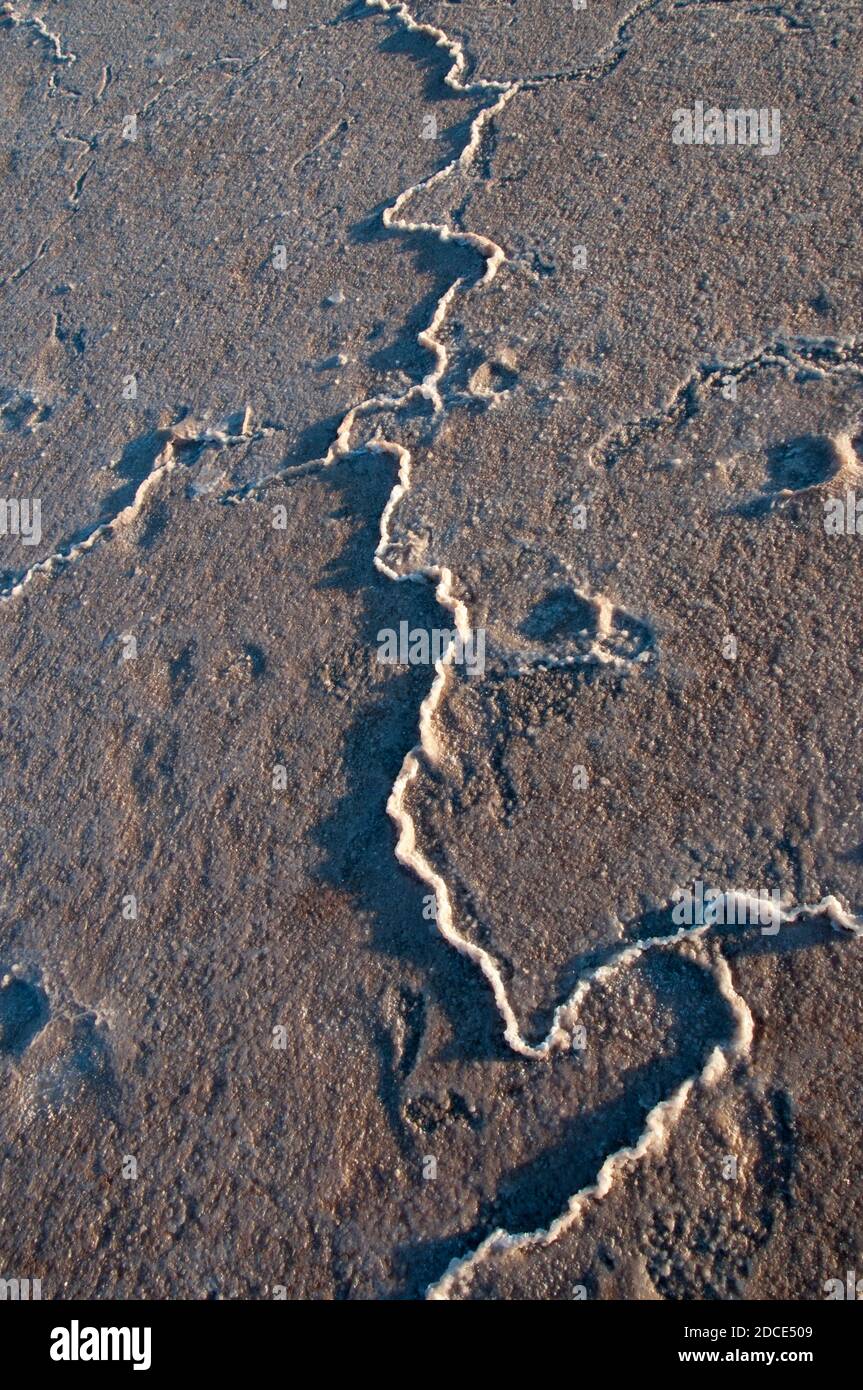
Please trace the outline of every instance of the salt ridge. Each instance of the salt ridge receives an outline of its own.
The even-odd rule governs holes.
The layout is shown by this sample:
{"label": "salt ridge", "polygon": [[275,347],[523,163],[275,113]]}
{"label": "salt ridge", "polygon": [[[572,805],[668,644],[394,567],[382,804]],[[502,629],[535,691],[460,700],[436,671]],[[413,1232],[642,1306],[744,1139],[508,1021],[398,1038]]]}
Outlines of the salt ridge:
{"label": "salt ridge", "polygon": [[[504,1025],[504,1038],[515,1053],[534,1060],[546,1060],[554,1050],[572,1046],[572,1033],[579,1008],[593,984],[604,981],[648,951],[704,936],[709,927],[682,928],[670,936],[637,941],[623,949],[614,959],[583,977],[567,1000],[556,1008],[549,1034],[538,1044],[530,1044],[522,1035],[495,957],[457,932],[447,883],[418,849],[415,824],[406,806],[407,790],[420,771],[423,757],[434,766],[440,759],[440,751],[433,718],[443,698],[456,646],[453,642],[435,668],[435,679],[419,713],[419,741],[404,759],[386,806],[397,829],[396,858],[434,892],[437,928],[447,943],[477,966],[490,987]],[[748,1057],[754,1026],[750,1008],[735,989],[728,963],[718,950],[713,972],[719,994],[726,999],[736,1023],[730,1044],[714,1048],[699,1074],[684,1081],[672,1095],[649,1110],[639,1141],[606,1157],[594,1182],[571,1197],[564,1211],[546,1228],[517,1236],[499,1229],[466,1256],[452,1262],[442,1278],[427,1289],[429,1300],[447,1299],[464,1277],[493,1252],[553,1242],[577,1220],[585,1203],[605,1197],[620,1169],[663,1147],[696,1084],[714,1085],[732,1060]],[[461,83],[467,62],[461,45],[433,26],[417,22],[402,0],[364,0],[367,5],[395,15],[410,31],[426,34],[454,58],[444,81],[460,92],[500,90],[498,101],[482,110],[472,123],[470,139],[458,158],[432,176],[404,191],[383,214],[384,225],[408,232],[434,232],[443,242],[456,239],[480,249],[488,261],[480,284],[489,284],[506,258],[501,246],[478,234],[454,232],[448,226],[397,218],[399,211],[419,188],[429,188],[468,164],[478,149],[482,126],[518,92],[520,83]],[[398,479],[382,513],[374,566],[395,581],[426,579],[436,583],[436,600],[452,613],[460,636],[470,631],[467,607],[455,594],[453,573],[444,566],[431,566],[399,574],[386,561],[392,514],[410,488],[411,454],[398,442],[378,438],[365,447],[391,454],[398,462]],[[351,435],[357,415],[379,406],[398,408],[418,393],[431,400],[436,414],[444,409],[438,386],[448,364],[446,349],[435,339],[451,303],[464,281],[461,277],[441,296],[429,327],[419,335],[420,343],[434,353],[435,368],[400,398],[374,398],[347,413],[324,463],[351,452]],[[863,926],[832,895],[815,904],[789,910],[770,906],[779,926],[806,916],[828,916],[835,925],[863,936]],[[726,894],[739,908],[761,902],[745,891]],[[595,599],[606,627],[609,620],[608,599]]]}
{"label": "salt ridge", "polygon": [[[709,927],[682,928],[670,936],[640,940],[626,946],[611,960],[582,977],[566,1001],[556,1008],[550,1030],[541,1043],[532,1045],[522,1036],[499,966],[491,954],[461,935],[455,927],[448,886],[417,847],[415,825],[404,803],[409,786],[420,771],[422,758],[437,764],[440,753],[433,720],[444,694],[456,647],[452,642],[435,668],[434,682],[419,711],[419,741],[406,755],[386,807],[397,829],[396,858],[435,892],[438,930],[448,943],[477,966],[489,984],[503,1022],[505,1039],[513,1051],[529,1059],[546,1060],[554,1051],[570,1047],[579,1007],[594,984],[603,982],[647,952],[704,936]],[[637,1144],[619,1149],[605,1159],[594,1182],[573,1195],[562,1213],[546,1228],[516,1235],[496,1229],[472,1252],[454,1262],[426,1294],[429,1299],[446,1299],[478,1264],[496,1252],[552,1243],[577,1220],[586,1203],[604,1198],[621,1168],[663,1148],[696,1083],[713,1086],[731,1061],[748,1056],[753,1030],[752,1014],[736,991],[727,962],[718,950],[712,973],[735,1018],[734,1034],[727,1046],[714,1048],[699,1074],[685,1080],[673,1093],[650,1110]],[[444,224],[411,221],[398,215],[415,192],[432,187],[471,163],[480,145],[482,129],[525,85],[519,80],[462,82],[468,64],[462,46],[435,26],[417,21],[402,0],[363,0],[367,7],[391,14],[410,31],[422,34],[449,53],[453,61],[443,81],[463,95],[498,92],[497,101],[482,109],[471,123],[469,140],[457,158],[427,178],[403,191],[382,214],[383,225],[405,232],[434,234],[443,242],[455,241],[472,247],[486,258],[486,268],[479,285],[491,283],[506,258],[502,247],[482,234],[456,231]],[[418,395],[430,401],[436,416],[445,410],[439,386],[449,364],[446,348],[436,337],[465,278],[460,276],[438,300],[432,319],[417,339],[434,356],[434,368],[401,396],[376,395],[348,410],[325,457],[315,467],[326,467],[356,451],[351,441],[357,419],[378,410],[399,410]],[[465,638],[470,632],[468,607],[456,596],[453,572],[443,566],[427,566],[401,574],[386,562],[392,514],[411,486],[411,454],[402,444],[378,436],[360,448],[391,455],[397,462],[398,477],[382,513],[374,564],[387,578],[397,582],[425,580],[434,583],[436,600],[452,614],[458,634]],[[38,563],[2,598],[15,598],[32,576],[75,559],[137,516],[157,482],[177,465],[176,436],[172,436],[128,507],[73,548]],[[827,916],[838,928],[863,936],[863,924],[830,895],[817,904],[774,909],[778,926],[807,917]],[[58,61],[75,61],[39,21],[19,17],[7,3],[2,12],[17,23],[29,23],[54,44]],[[225,500],[234,503],[255,495],[269,482],[285,476],[284,470]],[[618,40],[629,21],[653,6],[642,2],[617,25]],[[754,899],[750,893],[732,892],[725,896],[742,906]],[[609,600],[595,599],[605,617]]]}
{"label": "salt ridge", "polygon": [[56,62],[72,64],[78,60],[75,53],[63,49],[61,37],[49,30],[43,18],[37,15],[31,15],[21,14],[9,0],[0,8],[0,18],[4,18],[16,26],[32,28],[43,39],[50,45]]}

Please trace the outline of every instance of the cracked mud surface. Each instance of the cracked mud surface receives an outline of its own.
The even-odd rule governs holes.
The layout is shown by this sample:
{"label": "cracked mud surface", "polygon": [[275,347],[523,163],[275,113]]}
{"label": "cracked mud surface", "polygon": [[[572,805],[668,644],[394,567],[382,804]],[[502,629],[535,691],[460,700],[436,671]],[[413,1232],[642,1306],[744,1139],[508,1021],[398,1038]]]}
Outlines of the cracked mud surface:
{"label": "cracked mud surface", "polygon": [[[0,1198],[0,1274],[41,1277],[45,1298],[291,1298],[811,1299],[863,1259],[857,1149],[863,922],[861,552],[850,499],[863,490],[860,11],[851,0],[629,0],[328,3],[115,5],[109,21],[82,0],[0,5],[3,70],[0,429],[4,532],[0,537],[0,773],[6,824],[0,934]],[[673,144],[672,111],[699,100],[781,108],[780,150]],[[675,891],[714,886],[727,913],[774,894],[759,920],[679,922]],[[379,661],[381,632],[449,631],[437,663]],[[470,675],[453,639],[484,632],[484,669]],[[27,529],[24,499],[40,499],[39,527]]]}

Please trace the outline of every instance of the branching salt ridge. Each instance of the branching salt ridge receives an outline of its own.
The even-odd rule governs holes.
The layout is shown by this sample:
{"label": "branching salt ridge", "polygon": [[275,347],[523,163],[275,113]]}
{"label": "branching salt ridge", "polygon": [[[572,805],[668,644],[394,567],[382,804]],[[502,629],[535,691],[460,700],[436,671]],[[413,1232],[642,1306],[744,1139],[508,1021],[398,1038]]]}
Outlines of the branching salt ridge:
{"label": "branching salt ridge", "polygon": [[[409,29],[430,38],[452,56],[453,62],[444,79],[447,84],[464,95],[498,93],[498,99],[480,111],[471,124],[467,144],[454,160],[424,180],[404,190],[381,214],[384,226],[408,233],[431,233],[444,242],[452,241],[469,246],[485,258],[486,268],[479,284],[489,284],[506,258],[503,249],[490,239],[475,233],[455,231],[445,224],[415,223],[398,215],[410,198],[421,189],[430,188],[471,163],[480,146],[483,127],[516,94],[519,84],[484,81],[462,83],[466,62],[462,47],[436,27],[416,22],[404,4],[386,0],[364,0],[369,8],[390,12]],[[401,409],[418,395],[430,401],[437,416],[445,409],[438,386],[448,367],[448,354],[437,336],[454,299],[466,281],[461,276],[440,296],[429,324],[418,335],[418,342],[435,358],[432,370],[400,396],[376,395],[352,407],[343,418],[325,458],[310,465],[274,473],[255,484],[224,495],[222,500],[232,505],[257,496],[266,485],[281,478],[323,469],[355,452],[352,437],[356,422],[365,415]],[[33,565],[10,589],[0,593],[0,602],[16,598],[35,576],[74,562],[135,519],[156,483],[175,466],[176,457],[172,439],[148,476],[141,484],[131,505],[117,516],[100,525],[82,541]],[[469,635],[467,610],[452,597],[452,576],[445,568],[431,567],[401,576],[381,559],[388,541],[388,519],[410,485],[410,453],[400,445],[377,439],[365,448],[394,455],[399,463],[399,477],[381,519],[381,541],[375,553],[375,565],[391,579],[426,579],[436,583],[438,599],[454,613],[464,636]],[[16,23],[32,25],[55,45],[58,60],[74,61],[75,54],[65,54],[58,38],[47,31],[42,21],[22,16],[7,2],[1,13]],[[453,649],[445,653],[440,670],[452,662]],[[219,435],[219,443],[233,442]],[[216,440],[217,431],[205,437]]]}
{"label": "branching salt ridge", "polygon": [[247,432],[249,417],[247,412],[242,434],[235,435],[219,429],[208,429],[198,433],[179,427],[172,429],[151,470],[139,484],[131,502],[112,517],[100,523],[80,541],[64,547],[29,567],[11,586],[0,591],[0,605],[10,602],[20,597],[30,583],[40,574],[50,574],[80,560],[98,545],[108,541],[135,521],[141,513],[150,496],[161,480],[178,466],[183,449],[212,446],[219,448],[252,443],[271,431]]}
{"label": "branching salt ridge", "polygon": [[858,334],[842,339],[830,337],[814,338],[801,335],[774,338],[764,343],[746,357],[703,364],[675,386],[663,405],[648,415],[632,418],[615,424],[590,447],[588,458],[593,463],[606,464],[617,456],[617,447],[628,448],[632,439],[638,439],[643,432],[652,432],[684,420],[692,392],[720,390],[729,377],[741,382],[763,370],[804,370],[823,378],[845,375],[863,376],[863,344]]}
{"label": "branching salt ridge", "polygon": [[[535,1046],[523,1038],[498,965],[492,955],[457,932],[447,885],[418,848],[414,823],[405,805],[406,794],[424,759],[437,764],[440,754],[433,720],[444,694],[456,646],[453,642],[435,666],[435,679],[419,713],[419,741],[405,757],[386,807],[397,828],[396,858],[432,889],[436,898],[438,930],[448,943],[477,966],[489,984],[502,1019],[506,1041],[515,1053],[534,1060],[546,1059],[556,1050],[571,1046],[577,1013],[590,988],[632,964],[645,952],[702,936],[709,927],[682,928],[671,936],[633,942],[610,961],[584,976],[567,1000],[557,1008],[547,1037]],[[453,572],[443,566],[430,566],[400,574],[386,561],[392,515],[411,485],[411,454],[402,444],[379,437],[355,448],[351,440],[357,419],[368,414],[401,409],[418,395],[430,401],[436,416],[445,410],[439,387],[448,365],[447,351],[437,336],[466,278],[460,276],[439,299],[429,325],[417,337],[434,358],[434,368],[399,397],[377,395],[351,408],[341,422],[326,457],[315,464],[278,472],[222,499],[239,504],[279,478],[325,468],[357,451],[389,453],[397,463],[397,479],[381,516],[379,541],[373,557],[375,567],[392,581],[432,581],[437,601],[452,614],[459,637],[470,636],[468,607],[456,596]],[[643,1133],[636,1144],[607,1156],[594,1183],[572,1196],[563,1212],[544,1230],[516,1235],[497,1229],[472,1253],[452,1263],[442,1278],[427,1291],[430,1299],[446,1299],[477,1265],[494,1252],[553,1242],[576,1221],[585,1204],[606,1196],[618,1170],[663,1147],[695,1084],[714,1085],[731,1059],[747,1057],[754,1027],[746,1002],[735,992],[728,964],[718,951],[713,971],[720,994],[727,1000],[736,1022],[733,1037],[727,1047],[715,1047],[698,1077],[689,1078],[648,1113]],[[399,215],[414,193],[438,184],[472,162],[480,146],[483,127],[526,85],[519,81],[462,81],[467,65],[463,47],[436,27],[416,20],[402,0],[364,0],[368,7],[390,13],[410,31],[422,34],[449,53],[453,61],[444,81],[464,95],[498,92],[497,101],[483,108],[471,123],[469,139],[458,157],[433,175],[403,191],[381,216],[385,226],[409,233],[427,233],[472,247],[487,260],[480,286],[489,284],[505,260],[505,251],[493,241],[477,233],[456,231],[445,224],[412,221]],[[176,467],[178,446],[192,441],[174,432],[129,506],[67,551],[34,565],[3,599],[17,596],[32,576],[75,559],[135,519],[162,477]],[[832,896],[814,905],[790,910],[771,907],[781,924],[806,916],[827,916],[840,928],[862,935],[863,926]],[[30,23],[53,44],[59,61],[75,61],[40,21],[21,18],[8,3],[2,13],[20,23]],[[642,0],[619,23],[614,44],[635,17],[654,7],[656,0]],[[194,442],[234,443],[235,438],[208,432]],[[731,892],[726,898],[749,904],[752,895]],[[601,598],[603,625],[609,626],[608,601]],[[757,899],[763,917],[766,905]]]}
{"label": "branching salt ridge", "polygon": [[132,522],[138,516],[148,497],[159,481],[176,466],[176,456],[170,440],[157,457],[154,466],[138,487],[131,503],[108,521],[100,524],[81,541],[64,548],[35,563],[9,588],[0,592],[0,603],[10,602],[19,597],[30,583],[40,574],[49,574],[60,568],[77,561],[101,542],[110,539],[116,532]]}
{"label": "branching salt ridge", "polygon": [[[534,1060],[546,1059],[556,1050],[571,1047],[578,1011],[591,987],[634,963],[645,952],[704,936],[709,926],[682,928],[670,936],[636,941],[581,979],[568,999],[555,1010],[552,1025],[544,1041],[532,1045],[522,1035],[498,964],[490,953],[466,938],[456,929],[449,888],[417,845],[415,824],[405,804],[408,790],[425,760],[435,765],[441,754],[433,719],[444,695],[455,649],[452,643],[436,666],[435,679],[419,713],[419,743],[406,755],[386,807],[397,829],[396,858],[430,888],[435,895],[437,927],[446,942],[476,965],[488,983],[504,1025],[504,1038],[515,1053]],[[618,1171],[663,1148],[695,1085],[714,1086],[730,1062],[748,1057],[754,1029],[748,1005],[735,990],[728,963],[717,948],[712,969],[718,992],[728,1003],[736,1023],[730,1043],[713,1049],[700,1073],[684,1081],[671,1096],[650,1109],[638,1143],[607,1156],[594,1183],[572,1196],[563,1212],[544,1230],[516,1235],[497,1229],[473,1252],[456,1261],[427,1292],[429,1299],[445,1299],[493,1252],[553,1242],[578,1219],[585,1205],[606,1196]],[[460,45],[434,26],[418,23],[401,0],[365,0],[369,6],[393,13],[410,31],[424,33],[454,58],[445,81],[459,91],[499,90],[498,101],[481,112],[471,126],[471,136],[460,157],[422,183],[405,190],[383,214],[384,225],[408,232],[433,232],[443,241],[459,239],[485,254],[488,266],[480,284],[489,283],[506,257],[500,247],[484,237],[398,216],[416,190],[431,187],[471,161],[478,147],[482,126],[520,90],[519,82],[463,84],[466,59]],[[470,628],[466,605],[455,596],[452,571],[441,565],[399,574],[386,561],[392,515],[411,485],[411,455],[402,444],[378,438],[365,447],[389,453],[398,461],[398,479],[383,510],[374,564],[383,574],[396,581],[425,579],[436,583],[436,599],[453,614],[457,632],[465,636]],[[418,392],[431,401],[437,414],[443,409],[439,386],[447,366],[447,352],[436,336],[463,281],[459,278],[440,299],[429,327],[418,336],[421,344],[433,353],[436,366],[401,398],[376,397],[347,413],[324,464],[351,452],[351,438],[356,418],[372,410],[399,408]],[[837,927],[863,936],[863,926],[832,895],[815,904],[791,909],[769,906],[777,926],[806,917],[827,916]],[[765,905],[751,893],[730,892],[724,896],[738,911],[765,911]],[[610,614],[603,608],[604,627],[609,627]],[[639,4],[627,19],[649,7]]]}
{"label": "branching salt ridge", "polygon": [[[700,1073],[683,1081],[674,1092],[648,1112],[642,1132],[634,1146],[624,1146],[605,1158],[595,1181],[572,1195],[563,1211],[545,1228],[515,1235],[498,1227],[473,1251],[452,1261],[443,1275],[426,1292],[427,1299],[441,1301],[466,1291],[477,1267],[494,1255],[537,1246],[549,1246],[577,1223],[586,1206],[607,1196],[617,1175],[647,1156],[662,1154],[695,1086],[714,1087],[732,1064],[749,1058],[755,1023],[746,1001],[736,992],[727,960],[717,948],[711,969],[719,993],[728,1003],[734,1022],[733,1036],[725,1046],[714,1046]],[[582,978],[567,1002],[556,1011],[554,1024],[542,1048],[546,1048],[560,1037],[568,1039],[581,1005],[593,984],[604,982],[651,949],[703,937],[711,928],[707,924],[683,929],[670,936],[639,941],[621,951],[614,959]],[[743,912],[766,925],[780,926],[808,917],[827,917],[838,928],[863,937],[863,924],[830,895],[817,903],[786,910],[746,892],[725,893],[726,909],[734,908],[736,917],[726,910],[728,920],[740,920]]]}
{"label": "branching salt ridge", "polygon": [[13,25],[32,28],[51,48],[55,62],[72,64],[77,61],[76,55],[70,51],[64,50],[60,36],[50,31],[41,16],[31,16],[20,13],[10,1],[6,1],[0,8],[0,19],[5,19]]}
{"label": "branching salt ridge", "polygon": [[[457,171],[467,169],[479,151],[484,128],[521,89],[518,81],[463,80],[467,62],[462,46],[435,26],[417,21],[402,0],[363,0],[368,8],[386,12],[412,32],[421,34],[448,53],[453,60],[443,82],[463,96],[497,94],[497,99],[481,109],[471,123],[468,139],[458,156],[434,173],[403,190],[381,215],[384,227],[410,234],[424,233],[435,236],[443,243],[466,245],[483,257],[487,265],[478,285],[488,285],[506,259],[504,249],[491,239],[478,233],[455,230],[445,223],[415,222],[401,215],[408,202],[419,192],[428,190],[450,178]],[[380,394],[367,399],[350,408],[337,428],[336,436],[325,457],[317,463],[279,471],[260,480],[255,486],[225,500],[238,502],[255,496],[268,484],[286,476],[299,476],[335,463],[356,451],[352,441],[357,420],[370,414],[400,410],[420,396],[430,402],[437,417],[445,410],[439,387],[449,365],[447,349],[437,336],[457,295],[465,286],[466,277],[458,277],[439,298],[429,323],[417,336],[417,341],[435,360],[430,372],[399,396]],[[363,447],[391,453],[399,462],[399,480],[385,510],[381,525],[386,525],[396,503],[409,488],[410,454],[401,446],[382,440]],[[439,578],[442,572],[436,569],[403,576],[384,569],[390,578]],[[379,560],[382,549],[379,545],[376,554]]]}

